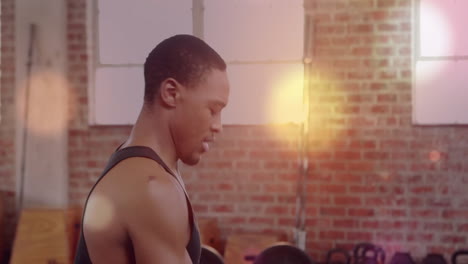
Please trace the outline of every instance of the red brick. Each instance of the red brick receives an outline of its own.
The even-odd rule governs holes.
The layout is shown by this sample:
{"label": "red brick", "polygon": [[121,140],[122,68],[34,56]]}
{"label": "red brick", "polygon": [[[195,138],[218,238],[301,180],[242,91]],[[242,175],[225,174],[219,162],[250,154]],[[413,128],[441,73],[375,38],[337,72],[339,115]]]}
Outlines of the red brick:
{"label": "red brick", "polygon": [[406,240],[409,242],[425,243],[429,243],[433,241],[434,235],[435,234],[429,233],[417,233],[415,234],[409,234],[406,236]]}
{"label": "red brick", "polygon": [[206,192],[208,193],[200,193],[198,196],[197,200],[202,201],[210,202],[219,200],[221,196],[219,193],[210,193]]}
{"label": "red brick", "polygon": [[395,0],[379,0],[378,2],[378,6],[379,8],[383,8],[396,7],[397,5],[397,1]]}
{"label": "red brick", "polygon": [[359,206],[363,203],[362,202],[360,197],[350,196],[336,196],[334,200],[335,205],[354,206]]}
{"label": "red brick", "polygon": [[321,231],[320,234],[320,238],[323,239],[328,239],[335,240],[344,239],[345,237],[345,233],[341,231]]}
{"label": "red brick", "polygon": [[442,213],[443,218],[450,219],[468,219],[468,210],[444,210]]}
{"label": "red brick", "polygon": [[264,163],[264,168],[267,169],[286,169],[290,168],[290,162],[288,161],[268,161]]}
{"label": "red brick", "polygon": [[295,173],[288,173],[286,174],[280,174],[278,175],[278,179],[279,181],[292,182],[297,182],[299,175]]}
{"label": "red brick", "polygon": [[430,209],[420,209],[418,210],[411,210],[411,215],[412,217],[428,219],[436,219],[440,217],[441,215],[441,214],[438,210]]}
{"label": "red brick", "polygon": [[259,168],[261,163],[257,161],[236,161],[235,164],[235,168],[238,169],[257,169]]}
{"label": "red brick", "polygon": [[274,181],[275,177],[276,176],[272,173],[258,172],[254,172],[256,173],[252,173],[249,178],[253,182],[270,182]]}
{"label": "red brick", "polygon": [[372,24],[360,24],[356,25],[349,25],[348,28],[348,32],[351,33],[358,33],[356,34],[365,33],[373,33],[373,29],[374,29]]}
{"label": "red brick", "polygon": [[434,187],[432,186],[417,186],[419,187],[414,187],[410,189],[410,193],[411,192],[415,194],[421,194],[430,193],[434,193]]}
{"label": "red brick", "polygon": [[230,183],[221,183],[216,186],[217,191],[218,190],[223,191],[229,191],[234,190],[234,185]]}
{"label": "red brick", "polygon": [[353,138],[350,144],[350,147],[353,148],[370,149],[374,149],[376,148],[376,144],[374,141],[364,140],[355,140]]}
{"label": "red brick", "polygon": [[342,162],[330,161],[326,161],[328,162],[321,162],[319,166],[321,169],[326,170],[332,170],[336,171],[337,170],[342,171],[346,169],[346,164]]}
{"label": "red brick", "polygon": [[371,56],[373,52],[372,48],[366,47],[357,47],[352,49],[351,54],[355,56]]}
{"label": "red brick", "polygon": [[383,160],[388,159],[390,155],[389,154],[388,152],[378,151],[371,151],[367,152],[364,152],[364,159],[379,160]]}
{"label": "red brick", "polygon": [[444,244],[465,244],[467,240],[466,236],[454,235],[446,235],[441,237],[440,242]]}
{"label": "red brick", "polygon": [[[341,183],[361,183],[362,181],[362,177],[363,176],[354,174],[346,173],[336,173],[334,177],[335,181]],[[353,192],[352,189],[351,192]]]}
{"label": "red brick", "polygon": [[282,193],[289,192],[290,190],[290,186],[286,184],[280,184],[282,183],[274,184],[276,183],[272,183],[268,184],[265,184],[264,187],[264,191],[267,193]]}
{"label": "red brick", "polygon": [[208,207],[207,205],[193,204],[193,206],[192,206],[194,211],[198,213],[204,213],[208,212]]}
{"label": "red brick", "polygon": [[234,211],[234,207],[233,205],[225,204],[223,205],[213,205],[210,207],[210,211],[217,213],[232,213]]}
{"label": "red brick", "polygon": [[259,160],[270,159],[275,158],[277,155],[278,154],[273,151],[266,151],[254,150],[249,153],[249,157],[253,159]]}
{"label": "red brick", "polygon": [[327,185],[323,184],[325,185],[321,185],[318,187],[320,192],[324,193],[328,193],[341,194],[346,192],[346,186],[344,185]]}
{"label": "red brick", "polygon": [[346,237],[348,240],[355,241],[372,241],[373,239],[373,233],[369,232],[348,232]]}
{"label": "red brick", "polygon": [[322,196],[310,195],[306,198],[307,203],[310,204],[326,205],[330,205],[332,200],[330,196],[326,194],[324,195],[326,196]]}
{"label": "red brick", "polygon": [[247,223],[247,219],[245,217],[241,217],[237,216],[235,217],[231,217],[221,218],[223,223],[225,223],[231,225],[243,224]]}
{"label": "red brick", "polygon": [[289,212],[288,207],[284,206],[268,206],[266,209],[266,214],[282,215],[283,216]]}
{"label": "red brick", "polygon": [[341,219],[337,220],[334,220],[333,223],[333,227],[336,228],[348,228],[346,229],[358,228],[359,226],[359,222],[355,220],[351,219]]}
{"label": "red brick", "polygon": [[458,232],[468,232],[468,224],[460,224],[457,229]]}
{"label": "red brick", "polygon": [[296,219],[292,218],[280,218],[278,219],[278,223],[280,226],[284,226],[283,225],[288,227],[293,226],[295,225],[296,221]]}
{"label": "red brick", "polygon": [[362,172],[371,171],[375,168],[374,167],[373,163],[365,162],[358,162],[354,163],[350,163],[348,168],[350,172],[351,171],[360,171]]}
{"label": "red brick", "polygon": [[256,217],[253,217],[249,218],[249,224],[258,225],[272,225],[274,222],[274,218]]}
{"label": "red brick", "polygon": [[379,24],[377,27],[378,31],[383,32],[394,32],[398,31],[399,26],[395,24],[386,23],[384,24]]}
{"label": "red brick", "polygon": [[404,235],[401,233],[394,232],[390,233],[382,232],[377,232],[375,238],[380,241],[391,242],[395,241],[396,242],[402,241],[404,239]]}
{"label": "red brick", "polygon": [[369,208],[371,209],[363,208],[351,208],[349,209],[348,210],[348,214],[349,216],[358,217],[368,217],[375,216],[375,209]]}
{"label": "red brick", "polygon": [[247,156],[246,151],[242,150],[224,150],[223,153],[223,157],[225,157],[227,159],[240,159]]}
{"label": "red brick", "polygon": [[335,159],[348,160],[358,160],[361,158],[361,154],[360,152],[346,151],[338,151],[336,152],[335,153]]}
{"label": "red brick", "polygon": [[345,216],[346,214],[346,210],[345,208],[333,207],[323,207],[321,208],[320,209],[320,214],[324,216]]}
{"label": "red brick", "polygon": [[453,231],[454,227],[452,223],[447,223],[439,222],[433,223],[427,222],[429,223],[424,223],[423,228],[426,231]]}
{"label": "red brick", "polygon": [[435,252],[449,256],[458,249],[454,246],[448,245],[443,244],[439,246],[427,246],[426,249],[427,252]]}
{"label": "red brick", "polygon": [[275,200],[273,195],[269,195],[260,194],[256,195],[251,195],[250,197],[250,201],[255,202],[267,203],[271,203]]}
{"label": "red brick", "polygon": [[327,229],[332,227],[332,224],[330,219],[318,218],[310,218],[310,217],[306,219],[306,226],[309,228],[314,228]]}

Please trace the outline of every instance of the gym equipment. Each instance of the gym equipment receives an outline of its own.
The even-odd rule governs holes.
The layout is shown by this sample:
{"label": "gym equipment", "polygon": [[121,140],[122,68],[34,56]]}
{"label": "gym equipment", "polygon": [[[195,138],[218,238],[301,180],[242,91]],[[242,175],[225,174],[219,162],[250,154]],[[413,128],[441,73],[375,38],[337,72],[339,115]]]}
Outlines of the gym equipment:
{"label": "gym equipment", "polygon": [[202,248],[200,260],[199,264],[224,264],[224,260],[223,258],[216,249],[210,246],[206,245],[202,245]]}
{"label": "gym equipment", "polygon": [[365,242],[356,245],[353,251],[353,263],[356,264],[383,264],[385,263],[385,259],[386,257],[385,252],[382,248],[375,245],[371,243]]}
{"label": "gym equipment", "polygon": [[422,261],[422,264],[447,264],[447,262],[445,258],[442,254],[436,253],[430,253],[426,255]]}
{"label": "gym equipment", "polygon": [[255,259],[253,264],[316,264],[307,253],[297,247],[291,245],[286,243],[277,244],[270,247],[262,251]]}
{"label": "gym equipment", "polygon": [[405,252],[396,252],[393,256],[390,262],[390,264],[416,264],[412,257],[409,253]]}
{"label": "gym equipment", "polygon": [[[452,254],[451,261],[452,264],[462,264],[459,262],[459,258],[464,256],[467,260],[468,258],[468,250],[457,250]],[[468,261],[463,262],[466,263],[468,263]]]}
{"label": "gym equipment", "polygon": [[350,260],[351,258],[349,254],[346,250],[338,248],[335,248],[327,252],[326,264],[350,264]]}

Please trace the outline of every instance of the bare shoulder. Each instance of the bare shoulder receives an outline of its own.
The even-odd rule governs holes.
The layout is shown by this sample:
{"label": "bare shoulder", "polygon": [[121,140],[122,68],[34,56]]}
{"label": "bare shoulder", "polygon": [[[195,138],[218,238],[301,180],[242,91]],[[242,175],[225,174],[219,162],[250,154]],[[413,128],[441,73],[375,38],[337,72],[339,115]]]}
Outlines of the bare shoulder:
{"label": "bare shoulder", "polygon": [[124,222],[126,231],[130,237],[135,253],[135,257],[143,263],[155,263],[185,263],[186,255],[185,247],[189,239],[189,233],[188,216],[185,195],[183,191],[178,185],[174,178],[155,162],[149,159],[135,158],[122,163],[120,168],[116,168],[115,173],[116,182],[122,187],[119,203],[119,214]]}
{"label": "bare shoulder", "polygon": [[[167,256],[164,252],[174,252],[168,256],[175,259],[184,259],[186,241],[188,241],[187,208],[184,194],[171,175],[155,162],[145,158],[130,158],[119,163],[101,180],[89,198],[84,221],[87,243],[92,246],[91,254],[95,260],[100,258],[99,252],[109,251],[116,252],[112,247],[119,248],[130,238],[134,250],[135,257],[143,260],[147,259],[149,264],[163,256]],[[106,245],[107,249],[100,245]],[[149,249],[148,245],[153,245]]]}
{"label": "bare shoulder", "polygon": [[165,218],[177,217],[179,212],[184,212],[184,209],[176,205],[185,205],[185,200],[182,189],[178,185],[174,178],[168,173],[158,164],[152,160],[145,158],[130,158],[118,164],[107,177],[113,181],[106,185],[107,192],[113,192],[114,199],[118,204],[121,217],[130,222],[137,217],[140,222],[146,219],[151,219],[151,214],[158,213],[158,219],[165,220]]}

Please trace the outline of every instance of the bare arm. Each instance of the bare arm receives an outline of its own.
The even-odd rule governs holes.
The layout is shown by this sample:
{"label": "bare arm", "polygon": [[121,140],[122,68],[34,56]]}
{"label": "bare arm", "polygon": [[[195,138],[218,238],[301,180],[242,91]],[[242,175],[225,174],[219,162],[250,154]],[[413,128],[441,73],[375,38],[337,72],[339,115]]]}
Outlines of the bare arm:
{"label": "bare arm", "polygon": [[186,251],[186,245],[189,238],[188,216],[185,197],[169,178],[167,174],[160,176],[151,176],[144,179],[140,184],[136,184],[137,190],[129,198],[129,202],[127,223],[129,235],[132,242],[135,255],[136,263],[141,264],[148,264],[167,263],[182,264],[191,263],[190,258]]}

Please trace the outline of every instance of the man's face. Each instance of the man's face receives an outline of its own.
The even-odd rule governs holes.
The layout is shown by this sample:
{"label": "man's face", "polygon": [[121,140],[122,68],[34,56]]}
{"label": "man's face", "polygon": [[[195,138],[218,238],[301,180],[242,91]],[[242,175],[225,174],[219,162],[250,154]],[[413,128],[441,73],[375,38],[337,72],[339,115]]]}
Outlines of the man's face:
{"label": "man's face", "polygon": [[215,139],[215,135],[222,131],[221,116],[221,112],[228,102],[229,92],[229,85],[226,72],[214,69],[206,72],[200,82],[195,87],[182,87],[176,110],[173,131],[173,138],[175,145],[177,156],[185,163],[189,165],[194,165],[198,163],[202,154],[210,149],[210,143]]}

